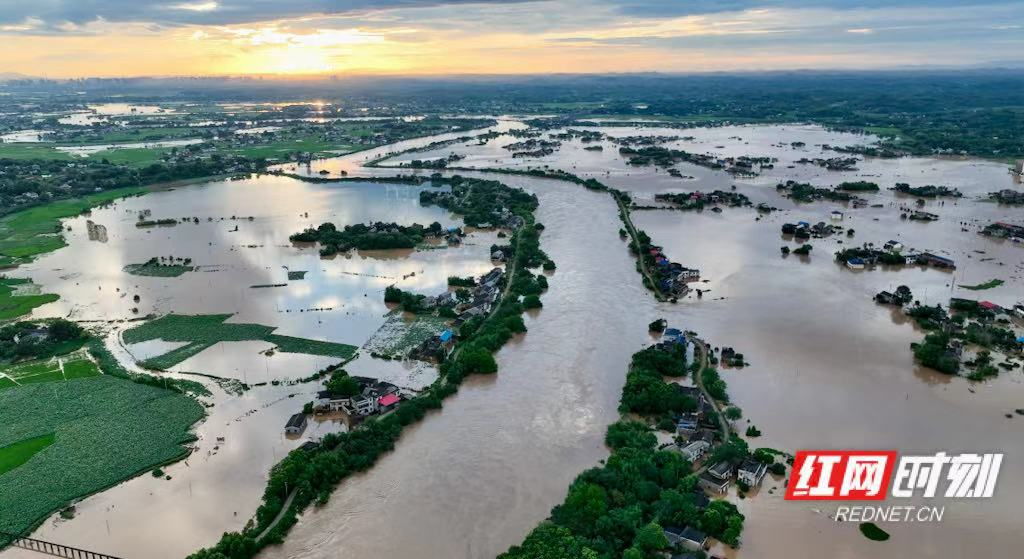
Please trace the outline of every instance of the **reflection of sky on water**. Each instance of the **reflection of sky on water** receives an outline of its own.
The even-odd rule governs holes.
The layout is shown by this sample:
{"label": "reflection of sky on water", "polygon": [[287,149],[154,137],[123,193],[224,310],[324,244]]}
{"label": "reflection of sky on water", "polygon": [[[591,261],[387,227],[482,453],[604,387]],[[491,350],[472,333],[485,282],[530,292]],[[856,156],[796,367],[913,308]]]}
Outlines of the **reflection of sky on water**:
{"label": "reflection of sky on water", "polygon": [[[287,236],[328,220],[340,226],[370,221],[394,221],[405,225],[438,221],[445,227],[459,225],[462,221],[441,208],[420,206],[418,196],[423,187],[362,182],[315,184],[274,176],[186,187],[119,201],[114,205],[65,222],[69,247],[44,256],[19,271],[62,299],[35,312],[39,316],[65,315],[84,320],[107,320],[173,312],[182,314],[231,313],[231,322],[257,323],[278,327],[278,334],[361,345],[384,321],[383,289],[392,284],[424,294],[436,294],[446,289],[448,275],[476,275],[490,270],[489,246],[498,240],[494,232],[473,232],[460,247],[418,251],[367,251],[321,258],[316,248],[293,246]],[[197,270],[175,278],[139,277],[121,271],[127,264],[144,262],[155,256],[190,257]],[[273,357],[268,371],[283,378],[308,377],[307,363],[293,362],[291,357]],[[240,368],[268,370],[257,351],[231,351]],[[179,218],[177,226],[144,228],[134,226],[140,211],[150,209],[150,219]],[[107,243],[89,242],[85,226],[86,218],[108,227]],[[200,367],[212,349],[193,358],[194,372],[212,373]],[[304,280],[288,281],[287,271],[307,271]],[[255,289],[253,285],[285,285]]]}

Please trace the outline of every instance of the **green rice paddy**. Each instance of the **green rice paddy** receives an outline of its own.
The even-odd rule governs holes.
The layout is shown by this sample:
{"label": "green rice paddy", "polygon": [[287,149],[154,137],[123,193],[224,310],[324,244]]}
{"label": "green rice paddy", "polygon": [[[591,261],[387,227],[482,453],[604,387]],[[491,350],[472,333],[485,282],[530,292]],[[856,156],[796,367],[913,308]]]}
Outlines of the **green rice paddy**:
{"label": "green rice paddy", "polygon": [[55,434],[51,433],[17,442],[4,447],[0,448],[0,475],[12,470],[25,463],[38,452],[51,445],[55,440]]}
{"label": "green rice paddy", "polygon": [[0,392],[0,473],[0,531],[19,533],[30,529],[71,502],[185,455],[187,451],[182,445],[192,439],[190,427],[203,416],[203,407],[191,398],[175,392],[106,375],[94,375],[60,382],[25,384]]}
{"label": "green rice paddy", "polygon": [[0,390],[32,384],[64,381],[101,375],[99,369],[84,350],[47,359],[29,361],[10,365],[0,365]]}
{"label": "green rice paddy", "polygon": [[278,351],[342,358],[348,358],[358,349],[351,345],[273,334],[276,328],[257,324],[231,323],[225,322],[233,315],[227,314],[203,315],[182,315],[170,314],[125,331],[122,337],[127,344],[134,344],[158,339],[173,342],[188,342],[183,346],[141,362],[142,366],[152,369],[166,370],[178,364],[220,342],[242,341],[265,341],[276,344]]}

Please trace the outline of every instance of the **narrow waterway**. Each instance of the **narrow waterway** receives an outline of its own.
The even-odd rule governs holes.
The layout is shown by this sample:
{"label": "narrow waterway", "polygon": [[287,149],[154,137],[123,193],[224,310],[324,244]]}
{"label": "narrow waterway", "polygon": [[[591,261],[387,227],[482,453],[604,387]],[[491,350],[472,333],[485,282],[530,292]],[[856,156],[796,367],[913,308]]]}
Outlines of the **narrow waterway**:
{"label": "narrow waterway", "polygon": [[269,548],[262,557],[320,558],[349,557],[493,557],[518,541],[563,498],[569,483],[579,472],[595,465],[608,454],[603,442],[605,427],[619,416],[616,408],[630,355],[650,340],[646,331],[654,305],[641,285],[625,243],[619,238],[615,204],[607,194],[589,192],[569,183],[502,177],[503,182],[535,192],[541,201],[537,219],[546,225],[541,244],[559,266],[549,277],[549,291],[543,296],[544,308],[527,317],[529,332],[497,353],[500,370],[494,377],[470,378],[442,410],[404,434],[395,451],[385,456],[370,472],[344,481],[324,508],[305,514],[281,547]]}

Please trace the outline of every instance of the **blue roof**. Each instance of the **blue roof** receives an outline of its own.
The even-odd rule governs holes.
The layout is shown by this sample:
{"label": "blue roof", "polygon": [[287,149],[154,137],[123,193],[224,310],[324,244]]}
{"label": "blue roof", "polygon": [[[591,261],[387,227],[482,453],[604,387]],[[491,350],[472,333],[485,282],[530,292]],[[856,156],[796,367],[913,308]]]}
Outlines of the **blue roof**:
{"label": "blue roof", "polygon": [[848,260],[848,263],[855,264],[863,264],[864,260],[858,257],[855,257]]}
{"label": "blue roof", "polygon": [[1024,336],[1020,337],[1017,340],[1018,343],[1024,343]]}
{"label": "blue roof", "polygon": [[664,331],[664,335],[667,336],[678,336],[682,334],[682,333],[679,329],[673,328],[669,328]]}
{"label": "blue roof", "polygon": [[453,334],[450,330],[446,330],[441,333],[439,337],[442,342],[446,342],[450,340],[451,339]]}

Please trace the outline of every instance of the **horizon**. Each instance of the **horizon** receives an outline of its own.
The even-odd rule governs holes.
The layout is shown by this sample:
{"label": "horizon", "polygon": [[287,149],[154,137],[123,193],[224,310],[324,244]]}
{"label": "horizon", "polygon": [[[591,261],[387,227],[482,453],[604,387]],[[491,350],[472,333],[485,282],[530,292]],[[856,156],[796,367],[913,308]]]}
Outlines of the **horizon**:
{"label": "horizon", "polygon": [[943,0],[928,3],[920,0],[730,0],[696,5],[635,0],[389,0],[382,2],[352,1],[340,6],[318,0],[307,0],[282,4],[265,1],[220,0],[84,4],[6,2],[0,6],[0,38],[20,45],[0,54],[0,74],[12,73],[45,79],[144,77],[270,77],[515,75],[642,73],[693,73],[804,70],[893,70],[925,66],[955,69],[995,67],[1024,64],[1024,4],[998,0],[978,4]]}

